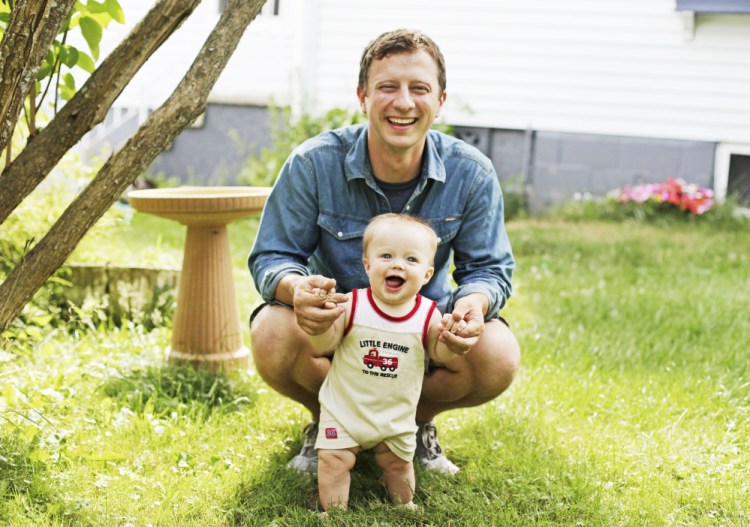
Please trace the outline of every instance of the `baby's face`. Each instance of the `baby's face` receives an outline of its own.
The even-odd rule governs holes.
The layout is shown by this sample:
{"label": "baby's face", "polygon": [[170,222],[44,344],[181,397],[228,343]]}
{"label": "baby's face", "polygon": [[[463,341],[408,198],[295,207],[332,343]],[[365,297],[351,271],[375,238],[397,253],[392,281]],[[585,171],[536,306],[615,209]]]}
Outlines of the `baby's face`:
{"label": "baby's face", "polygon": [[363,260],[373,293],[377,298],[387,304],[401,304],[413,298],[430,279],[434,271],[433,265],[434,249],[423,228],[417,224],[399,223],[395,229],[393,225],[384,224],[375,232]]}

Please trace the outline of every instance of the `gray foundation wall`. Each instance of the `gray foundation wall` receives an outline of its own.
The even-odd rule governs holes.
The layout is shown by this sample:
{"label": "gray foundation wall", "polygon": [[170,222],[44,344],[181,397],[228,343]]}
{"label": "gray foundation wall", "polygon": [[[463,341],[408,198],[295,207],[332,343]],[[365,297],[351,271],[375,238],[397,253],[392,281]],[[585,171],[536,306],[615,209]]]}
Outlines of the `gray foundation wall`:
{"label": "gray foundation wall", "polygon": [[707,142],[556,132],[539,132],[456,127],[455,134],[478,148],[491,158],[505,191],[518,191],[521,183],[531,212],[539,212],[571,199],[576,193],[603,196],[613,189],[641,183],[662,182],[669,178],[681,178],[689,182],[711,188],[713,184],[714,156],[716,143]]}
{"label": "gray foundation wall", "polygon": [[185,129],[174,141],[170,148],[158,156],[149,169],[149,174],[178,179],[181,184],[200,185],[233,185],[246,158],[264,147],[271,147],[272,143],[268,108],[263,106],[233,105],[210,103],[198,125]]}

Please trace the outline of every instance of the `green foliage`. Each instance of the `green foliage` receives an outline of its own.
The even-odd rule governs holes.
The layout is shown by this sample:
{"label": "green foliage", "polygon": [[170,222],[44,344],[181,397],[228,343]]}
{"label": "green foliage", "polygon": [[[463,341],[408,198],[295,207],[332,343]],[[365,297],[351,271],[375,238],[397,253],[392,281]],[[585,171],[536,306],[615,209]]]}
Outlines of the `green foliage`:
{"label": "green foliage", "polygon": [[271,106],[269,110],[269,117],[273,148],[262,148],[258,154],[248,157],[237,178],[239,183],[254,186],[273,186],[284,163],[293,150],[303,142],[323,132],[351,124],[366,122],[366,117],[359,112],[352,112],[342,109],[333,109],[318,117],[305,113],[293,121],[290,106],[281,107]]}
{"label": "green foliage", "polygon": [[137,368],[123,375],[107,380],[101,387],[101,392],[115,402],[118,406],[127,408],[138,415],[150,414],[160,417],[175,415],[204,420],[214,412],[225,413],[237,411],[253,401],[248,395],[249,388],[247,383],[236,377],[214,375],[204,370],[176,366],[164,368],[150,366],[143,368]]}
{"label": "green foliage", "polygon": [[528,214],[528,208],[524,191],[523,176],[519,175],[507,179],[501,182],[505,219],[507,221],[525,218]]}
{"label": "green foliage", "polygon": [[[151,255],[160,250],[158,246],[139,252],[137,261],[127,261],[114,245],[127,227],[128,211],[117,205],[108,211],[83,239],[66,264],[55,272],[24,308],[21,314],[1,336],[0,341],[15,351],[27,349],[29,344],[40,341],[56,329],[72,332],[87,332],[103,326],[111,327],[124,323],[141,324],[148,328],[170,324],[174,308],[174,290],[157,287],[144,293],[138,299],[134,291],[118,292],[123,301],[116,311],[110,303],[114,295],[104,294],[75,304],[70,302],[71,274],[70,262],[104,265],[112,262],[135,265],[149,265]],[[41,186],[25,200],[0,227],[0,282],[4,279],[31,248],[42,238],[73,199],[78,189],[88,182],[89,170],[72,157],[67,157],[58,167],[57,177]],[[128,313],[128,321],[123,321],[119,316],[124,308]]]}
{"label": "green foliage", "polygon": [[[89,74],[93,72],[100,53],[100,44],[103,32],[112,21],[123,24],[125,20],[124,13],[118,0],[105,0],[101,2],[94,0],[80,0],[75,3],[70,15],[61,26],[58,35],[45,57],[38,71],[35,90],[29,97],[29,102],[25,110],[29,121],[29,127],[32,131],[36,129],[38,123],[32,121],[52,90],[51,105],[56,111],[58,95],[61,100],[68,101],[77,91],[76,78],[73,73],[76,68]],[[3,1],[0,5],[0,38],[3,38],[14,5],[14,1]],[[68,42],[70,31],[80,31],[88,48],[88,52]],[[34,106],[33,112],[30,105]]]}

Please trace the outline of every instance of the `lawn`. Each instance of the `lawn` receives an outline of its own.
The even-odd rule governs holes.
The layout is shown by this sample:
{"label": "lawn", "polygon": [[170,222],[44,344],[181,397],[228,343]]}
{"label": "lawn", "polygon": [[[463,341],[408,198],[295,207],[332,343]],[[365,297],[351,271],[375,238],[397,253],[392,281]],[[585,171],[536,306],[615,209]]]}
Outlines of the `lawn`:
{"label": "lawn", "polygon": [[[510,221],[509,232],[518,264],[513,298],[504,313],[521,341],[524,362],[512,389],[489,405],[442,414],[438,419],[442,445],[462,470],[454,478],[417,472],[417,512],[396,511],[388,504],[372,456],[362,455],[354,474],[350,512],[332,515],[326,525],[543,526],[750,526],[750,387],[748,355],[750,333],[750,231],[698,225],[553,221],[539,219]],[[165,365],[162,349],[169,344],[169,327],[148,331],[134,324],[51,333],[20,354],[3,353],[0,374],[0,526],[159,526],[322,525],[317,513],[315,479],[286,470],[284,465],[300,446],[302,427],[309,419],[301,407],[273,393],[252,370],[222,377]],[[179,262],[183,231],[173,223],[136,214],[129,226],[119,232],[116,251],[132,264],[157,247],[160,262]],[[238,298],[243,320],[257,299],[243,261],[252,241],[255,219],[230,225]]]}

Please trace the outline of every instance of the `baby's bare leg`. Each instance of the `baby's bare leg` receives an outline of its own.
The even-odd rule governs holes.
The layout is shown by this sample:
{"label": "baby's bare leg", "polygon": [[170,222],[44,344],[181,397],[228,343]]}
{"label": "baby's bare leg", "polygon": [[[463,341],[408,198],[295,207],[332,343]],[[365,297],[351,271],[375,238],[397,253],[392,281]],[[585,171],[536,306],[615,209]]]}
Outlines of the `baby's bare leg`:
{"label": "baby's bare leg", "polygon": [[349,492],[351,478],[350,472],[356,462],[356,449],[344,449],[338,450],[318,449],[318,482],[320,502],[325,511],[334,508],[346,509],[348,504]]}
{"label": "baby's bare leg", "polygon": [[385,443],[380,443],[374,447],[376,463],[381,467],[386,484],[389,496],[394,503],[401,506],[412,509],[417,507],[412,501],[415,487],[415,477],[413,463],[405,461],[390,451]]}

